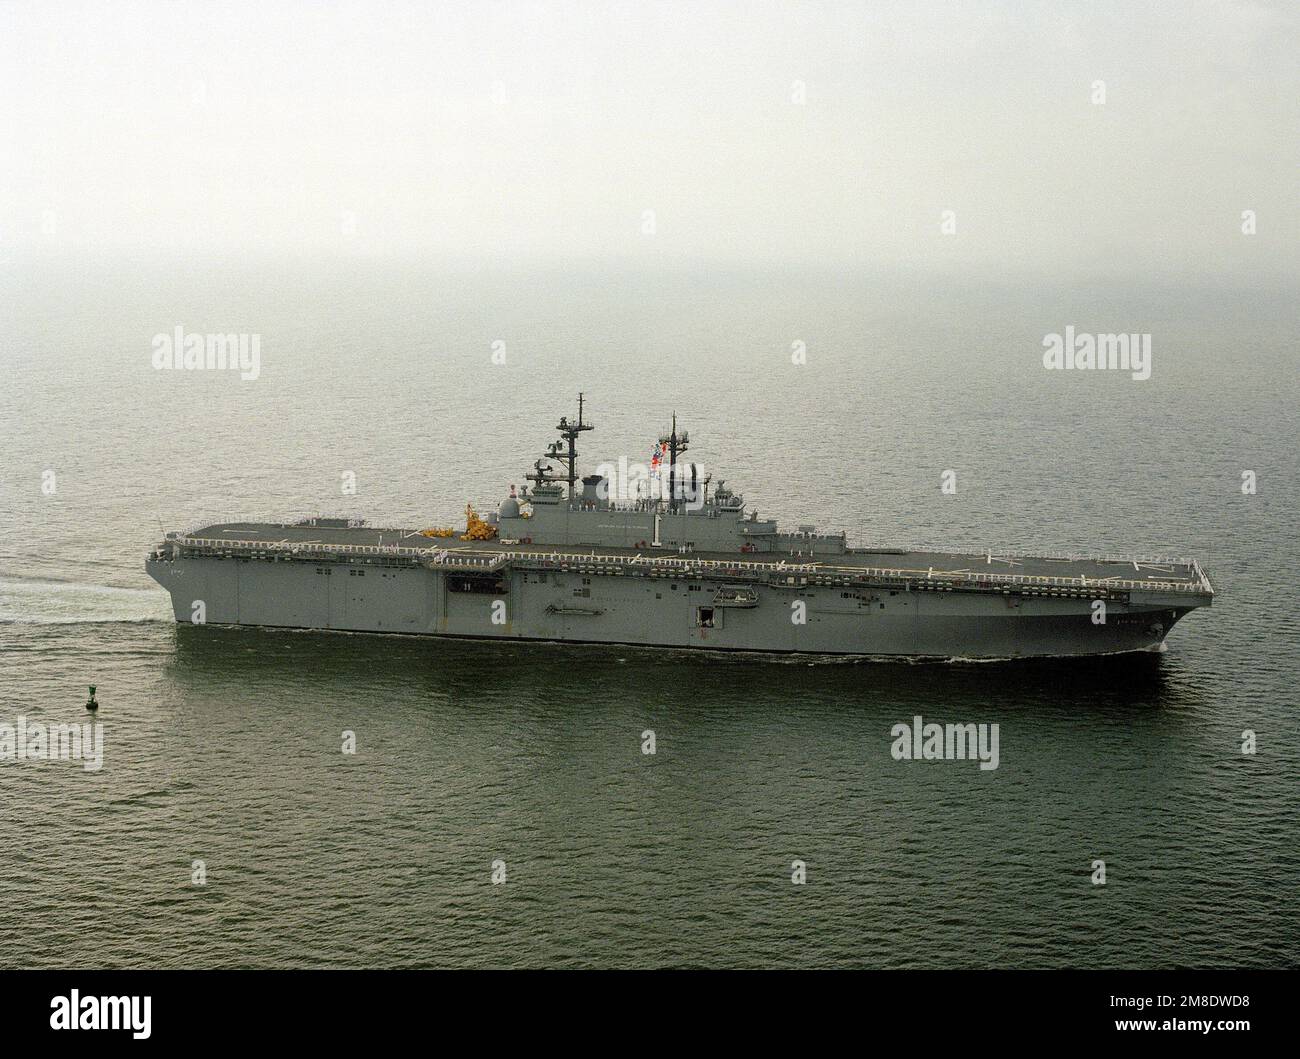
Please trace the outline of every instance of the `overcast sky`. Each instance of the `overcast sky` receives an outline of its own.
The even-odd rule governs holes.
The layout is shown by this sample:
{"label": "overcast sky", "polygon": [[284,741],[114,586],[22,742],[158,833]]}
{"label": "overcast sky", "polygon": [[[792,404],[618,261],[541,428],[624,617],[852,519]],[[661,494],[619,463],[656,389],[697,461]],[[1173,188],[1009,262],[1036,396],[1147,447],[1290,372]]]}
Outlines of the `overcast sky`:
{"label": "overcast sky", "polygon": [[[597,259],[1006,269],[1062,272],[1122,267],[1155,273],[1251,268],[1286,275],[1296,273],[1297,4],[1237,2],[781,3],[351,3],[48,3],[0,2],[0,242],[9,249],[412,254],[426,258]],[[1242,210],[1256,210],[1258,235],[1242,236]],[[954,211],[956,234],[942,233],[943,210]],[[1105,104],[1093,103],[1094,81],[1105,81]]]}

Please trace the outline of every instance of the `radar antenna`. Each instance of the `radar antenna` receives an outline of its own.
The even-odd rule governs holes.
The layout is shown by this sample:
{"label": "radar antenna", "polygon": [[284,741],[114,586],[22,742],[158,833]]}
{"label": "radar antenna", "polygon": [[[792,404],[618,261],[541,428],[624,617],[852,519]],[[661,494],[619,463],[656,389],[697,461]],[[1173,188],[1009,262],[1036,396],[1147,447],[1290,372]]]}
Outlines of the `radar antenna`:
{"label": "radar antenna", "polygon": [[552,482],[562,481],[554,472],[553,468],[542,460],[538,460],[533,464],[534,470],[523,477],[539,486]]}

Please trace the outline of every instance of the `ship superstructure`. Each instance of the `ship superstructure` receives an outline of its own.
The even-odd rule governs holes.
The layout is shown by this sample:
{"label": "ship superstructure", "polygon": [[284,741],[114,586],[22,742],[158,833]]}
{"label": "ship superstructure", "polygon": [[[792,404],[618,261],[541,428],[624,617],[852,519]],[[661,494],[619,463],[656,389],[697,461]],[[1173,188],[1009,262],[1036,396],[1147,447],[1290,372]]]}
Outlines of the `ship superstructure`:
{"label": "ship superstructure", "polygon": [[524,478],[531,484],[515,490],[485,520],[467,508],[465,530],[371,528],[354,520],[314,518],[288,523],[222,523],[168,536],[147,558],[146,569],[170,593],[177,622],[748,651],[979,659],[1103,654],[1158,649],[1181,616],[1212,601],[1213,589],[1199,563],[1190,559],[1006,555],[850,546],[844,533],[825,534],[808,525],[787,532],[746,506],[744,498],[683,460],[691,439],[676,424],[658,440],[650,478],[630,494],[602,474],[579,476],[577,442],[590,429],[581,395],[577,419],[560,418],[558,436]]}

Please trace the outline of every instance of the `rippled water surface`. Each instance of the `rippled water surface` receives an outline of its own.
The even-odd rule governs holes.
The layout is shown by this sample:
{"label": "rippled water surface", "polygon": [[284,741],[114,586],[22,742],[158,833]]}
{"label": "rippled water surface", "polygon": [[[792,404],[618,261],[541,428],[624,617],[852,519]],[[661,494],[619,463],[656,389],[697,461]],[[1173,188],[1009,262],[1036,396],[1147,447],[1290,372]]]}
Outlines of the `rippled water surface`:
{"label": "rippled water surface", "polygon": [[[106,756],[97,773],[72,762],[0,762],[0,884],[11,912],[0,926],[0,966],[1058,966],[1295,965],[1300,934],[1297,724],[1295,310],[1283,291],[1106,286],[962,287],[899,278],[610,271],[437,272],[416,266],[166,267],[135,261],[94,267],[30,261],[4,270],[0,586],[0,723],[83,721],[86,684],[97,685]],[[410,638],[175,627],[142,562],[159,532],[209,518],[333,511],[404,525],[450,522],[468,499],[490,508],[541,452],[579,388],[590,395],[590,459],[643,459],[673,410],[692,432],[694,455],[768,515],[847,530],[856,541],[1197,555],[1210,570],[1219,598],[1178,625],[1163,655],[1067,663],[921,665],[704,656],[652,650],[448,643]],[[150,340],[179,324],[195,331],[257,331],[263,338],[259,380],[153,370]],[[1044,371],[1042,337],[1065,328],[1152,332],[1152,379]],[[889,728],[918,714],[928,720],[1000,724],[1000,768],[892,760]],[[1242,470],[1257,473],[1258,494],[1242,495]],[[807,863],[807,884],[791,885],[792,861]],[[1089,881],[1095,859],[1108,865],[1104,888]],[[790,364],[791,343],[806,343],[808,364]],[[946,469],[957,471],[957,495],[939,491]],[[340,753],[343,731],[356,732],[357,754]],[[656,732],[657,754],[641,754],[644,730]],[[507,883],[491,885],[494,860],[506,862]],[[496,340],[506,342],[507,365],[490,363]],[[1240,752],[1245,730],[1256,732],[1258,753]]]}

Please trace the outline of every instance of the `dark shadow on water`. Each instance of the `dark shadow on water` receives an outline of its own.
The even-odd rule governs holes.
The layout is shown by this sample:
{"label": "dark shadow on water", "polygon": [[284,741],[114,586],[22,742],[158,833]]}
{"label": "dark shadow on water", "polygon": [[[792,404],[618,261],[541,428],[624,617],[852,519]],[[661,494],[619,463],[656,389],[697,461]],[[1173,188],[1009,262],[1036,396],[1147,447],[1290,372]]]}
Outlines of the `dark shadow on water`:
{"label": "dark shadow on water", "polygon": [[1181,708],[1196,705],[1201,695],[1172,654],[1144,654],[1074,659],[1050,659],[979,663],[852,660],[734,654],[632,647],[519,643],[180,625],[175,628],[176,653],[168,675],[181,687],[241,685],[251,690],[261,683],[317,689],[321,694],[364,696],[370,689],[466,699],[518,696],[529,701],[681,701],[695,707],[712,702],[770,707],[776,704],[823,703],[846,707],[885,703],[895,707],[942,705],[946,709],[995,706],[1085,713]]}

